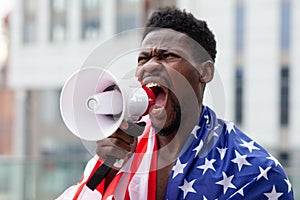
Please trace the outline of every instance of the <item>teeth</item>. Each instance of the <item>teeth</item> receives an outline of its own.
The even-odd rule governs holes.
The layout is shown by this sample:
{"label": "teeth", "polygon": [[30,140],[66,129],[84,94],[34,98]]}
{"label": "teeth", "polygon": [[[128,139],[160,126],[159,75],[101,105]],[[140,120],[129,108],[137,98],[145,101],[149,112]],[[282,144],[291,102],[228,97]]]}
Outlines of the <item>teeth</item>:
{"label": "teeth", "polygon": [[165,108],[161,107],[156,107],[158,108],[153,108],[151,112],[154,113],[160,112]]}
{"label": "teeth", "polygon": [[161,86],[157,83],[151,82],[145,85],[149,88],[157,86],[159,87]]}

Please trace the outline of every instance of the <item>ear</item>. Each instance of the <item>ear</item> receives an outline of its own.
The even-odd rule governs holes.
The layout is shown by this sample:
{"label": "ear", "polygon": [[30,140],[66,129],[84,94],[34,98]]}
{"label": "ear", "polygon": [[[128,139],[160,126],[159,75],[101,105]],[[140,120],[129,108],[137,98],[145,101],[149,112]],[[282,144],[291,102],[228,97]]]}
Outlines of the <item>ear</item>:
{"label": "ear", "polygon": [[200,75],[199,81],[202,83],[206,83],[210,82],[213,78],[214,74],[214,64],[211,60],[207,60],[209,61],[206,61],[200,64],[198,67]]}

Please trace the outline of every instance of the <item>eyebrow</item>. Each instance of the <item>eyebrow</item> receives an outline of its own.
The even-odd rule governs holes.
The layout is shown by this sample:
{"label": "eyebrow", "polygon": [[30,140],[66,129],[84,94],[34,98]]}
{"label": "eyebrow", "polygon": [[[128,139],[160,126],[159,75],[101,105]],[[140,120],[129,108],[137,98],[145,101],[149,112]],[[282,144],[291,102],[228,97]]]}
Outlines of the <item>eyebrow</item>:
{"label": "eyebrow", "polygon": [[[154,53],[164,53],[170,51],[170,49],[154,49]],[[148,51],[142,51],[138,54],[141,55],[149,56],[148,55],[152,53],[150,52],[151,50]]]}
{"label": "eyebrow", "polygon": [[139,53],[139,56],[142,55],[148,56],[150,53],[145,51],[143,51]]}

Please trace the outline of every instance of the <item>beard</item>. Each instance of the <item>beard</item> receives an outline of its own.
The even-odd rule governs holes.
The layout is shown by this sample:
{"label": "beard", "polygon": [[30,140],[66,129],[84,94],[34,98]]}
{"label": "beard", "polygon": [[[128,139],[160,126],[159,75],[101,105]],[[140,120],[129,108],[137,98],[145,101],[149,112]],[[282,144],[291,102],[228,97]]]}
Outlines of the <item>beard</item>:
{"label": "beard", "polygon": [[167,136],[177,132],[180,126],[181,122],[181,110],[180,105],[175,95],[172,94],[171,103],[173,106],[174,104],[174,112],[171,114],[174,115],[175,113],[175,118],[173,118],[173,120],[169,125],[165,126],[162,128],[161,129],[157,127],[152,123],[152,126],[157,134],[161,136]]}

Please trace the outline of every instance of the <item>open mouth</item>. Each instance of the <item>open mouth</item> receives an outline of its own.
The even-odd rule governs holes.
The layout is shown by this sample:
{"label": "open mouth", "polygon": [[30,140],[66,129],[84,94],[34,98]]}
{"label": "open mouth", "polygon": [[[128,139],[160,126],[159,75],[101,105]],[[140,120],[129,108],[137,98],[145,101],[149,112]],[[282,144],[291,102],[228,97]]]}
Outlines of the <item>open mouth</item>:
{"label": "open mouth", "polygon": [[146,88],[147,86],[150,90],[151,89],[155,96],[156,100],[155,104],[151,110],[151,114],[158,115],[163,111],[167,102],[168,93],[168,89],[166,87],[162,86],[158,83],[152,82],[150,82],[146,84]]}

